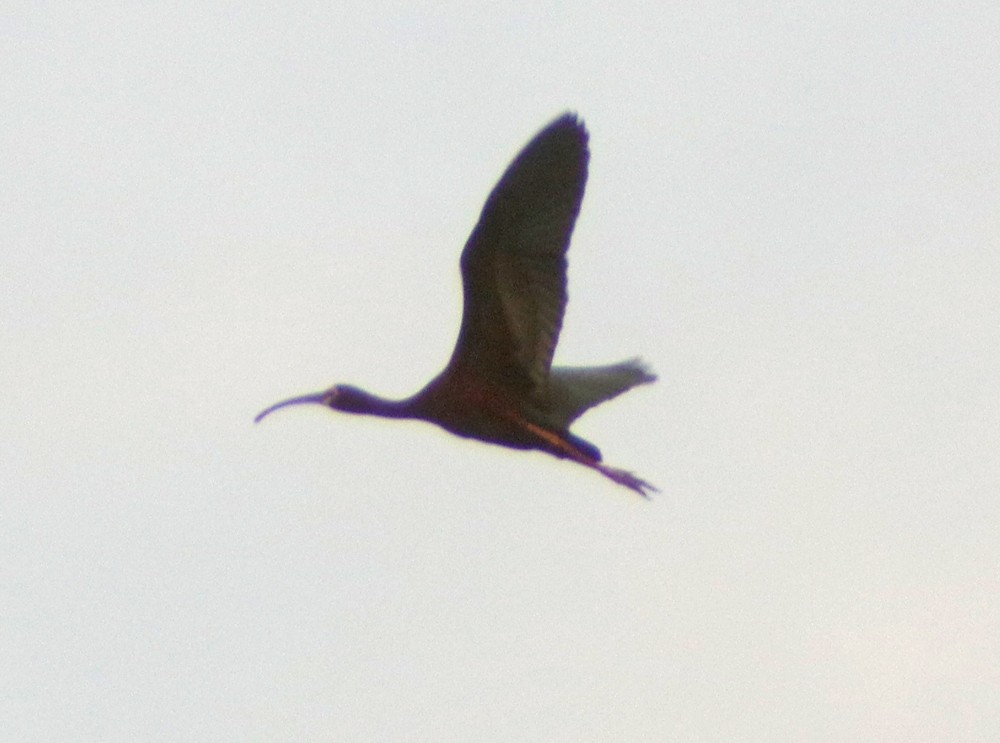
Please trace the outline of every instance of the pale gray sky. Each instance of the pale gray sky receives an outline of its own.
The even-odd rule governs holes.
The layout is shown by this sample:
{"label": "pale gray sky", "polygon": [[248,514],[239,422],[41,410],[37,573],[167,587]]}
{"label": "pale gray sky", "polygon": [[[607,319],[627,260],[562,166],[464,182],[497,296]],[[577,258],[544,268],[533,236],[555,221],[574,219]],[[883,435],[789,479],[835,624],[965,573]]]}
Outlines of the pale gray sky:
{"label": "pale gray sky", "polygon": [[[424,3],[118,3],[91,10],[65,4],[7,3],[0,15],[0,345],[0,491],[0,715],[5,739],[23,741],[425,740],[446,741],[1000,741],[1000,7],[995,2],[919,4],[898,1],[815,7],[798,3]],[[564,110],[577,110],[592,131],[590,182],[570,255],[570,301],[557,362],[584,365],[643,355],[661,379],[587,415],[577,427],[613,464],[636,471],[664,491],[649,504],[585,468],[457,439],[422,424],[367,420],[300,407],[253,426],[252,415],[278,398],[347,381],[393,397],[413,393],[446,362],[460,319],[459,252],[489,190],[512,156],[542,126]]]}

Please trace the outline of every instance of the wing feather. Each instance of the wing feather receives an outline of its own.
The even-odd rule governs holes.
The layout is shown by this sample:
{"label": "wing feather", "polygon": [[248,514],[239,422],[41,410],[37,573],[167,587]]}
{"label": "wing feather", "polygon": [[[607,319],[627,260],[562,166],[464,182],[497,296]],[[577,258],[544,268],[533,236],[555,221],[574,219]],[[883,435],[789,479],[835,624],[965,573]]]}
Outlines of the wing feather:
{"label": "wing feather", "polygon": [[566,304],[566,253],[585,187],[588,160],[587,133],[581,121],[569,113],[557,119],[535,136],[512,162],[488,198],[463,251],[461,261],[464,295],[463,321],[450,366],[473,366],[477,374],[522,391],[531,392],[545,387]]}

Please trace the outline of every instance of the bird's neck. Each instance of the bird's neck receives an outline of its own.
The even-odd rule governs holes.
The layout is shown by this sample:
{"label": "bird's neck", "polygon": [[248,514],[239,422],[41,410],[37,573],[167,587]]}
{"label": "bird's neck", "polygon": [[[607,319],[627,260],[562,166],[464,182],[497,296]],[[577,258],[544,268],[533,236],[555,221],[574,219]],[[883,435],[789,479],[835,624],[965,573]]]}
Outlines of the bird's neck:
{"label": "bird's neck", "polygon": [[336,408],[342,411],[350,413],[392,418],[405,418],[412,417],[412,411],[408,404],[410,400],[392,400],[383,398],[356,387],[342,386],[340,394],[337,401]]}

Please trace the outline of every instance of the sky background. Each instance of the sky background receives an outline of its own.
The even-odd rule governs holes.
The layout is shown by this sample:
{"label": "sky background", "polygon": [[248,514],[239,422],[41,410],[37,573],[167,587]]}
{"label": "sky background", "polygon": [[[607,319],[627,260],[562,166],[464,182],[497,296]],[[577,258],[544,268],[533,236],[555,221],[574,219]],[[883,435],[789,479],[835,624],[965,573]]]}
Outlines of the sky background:
{"label": "sky background", "polygon": [[[0,724],[8,741],[1000,741],[1000,5],[993,1],[947,3],[391,3],[4,3],[0,13],[0,390]],[[590,180],[569,256],[570,301],[556,363],[598,365],[641,354],[661,379],[586,415],[575,428],[616,464],[662,489],[651,503],[580,466],[453,438],[427,424],[347,417],[317,408],[289,409],[254,427],[252,416],[274,400],[348,381],[391,397],[414,393],[447,362],[461,316],[458,255],[491,187],[523,143],[564,110],[578,111],[591,131]]]}

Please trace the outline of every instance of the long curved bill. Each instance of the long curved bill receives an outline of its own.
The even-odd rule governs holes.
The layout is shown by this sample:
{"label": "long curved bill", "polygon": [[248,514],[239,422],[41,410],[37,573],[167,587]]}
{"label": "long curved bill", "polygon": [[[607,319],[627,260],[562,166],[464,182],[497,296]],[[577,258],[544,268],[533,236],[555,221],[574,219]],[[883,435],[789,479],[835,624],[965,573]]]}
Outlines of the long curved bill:
{"label": "long curved bill", "polygon": [[254,423],[260,422],[264,417],[281,408],[288,406],[302,404],[324,404],[328,396],[326,392],[320,392],[307,395],[299,396],[284,400],[274,404],[259,413],[254,419]]}

